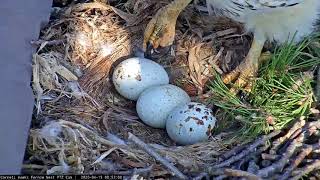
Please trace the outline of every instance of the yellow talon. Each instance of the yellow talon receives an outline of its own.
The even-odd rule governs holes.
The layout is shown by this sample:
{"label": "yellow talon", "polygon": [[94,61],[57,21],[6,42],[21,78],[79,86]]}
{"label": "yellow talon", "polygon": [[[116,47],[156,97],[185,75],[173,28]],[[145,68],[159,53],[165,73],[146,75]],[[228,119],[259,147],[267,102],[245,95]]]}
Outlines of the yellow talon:
{"label": "yellow talon", "polygon": [[234,70],[228,74],[223,78],[223,82],[226,84],[230,84],[231,82],[235,81],[234,86],[230,91],[235,94],[239,91],[240,88],[245,88],[243,89],[250,92],[252,87],[253,82],[252,81],[254,77],[256,77],[260,61],[263,60],[271,56],[265,55],[266,56],[261,56],[261,52],[263,48],[265,42],[265,38],[256,34],[255,36],[248,54],[243,62]]}
{"label": "yellow talon", "polygon": [[143,50],[146,51],[148,42],[154,47],[152,48],[158,48],[156,47],[161,46],[163,47],[171,45],[173,43],[175,34],[175,27],[177,19],[180,13],[191,1],[192,0],[176,0],[161,9],[160,9],[148,24],[145,31],[144,36],[143,46]]}

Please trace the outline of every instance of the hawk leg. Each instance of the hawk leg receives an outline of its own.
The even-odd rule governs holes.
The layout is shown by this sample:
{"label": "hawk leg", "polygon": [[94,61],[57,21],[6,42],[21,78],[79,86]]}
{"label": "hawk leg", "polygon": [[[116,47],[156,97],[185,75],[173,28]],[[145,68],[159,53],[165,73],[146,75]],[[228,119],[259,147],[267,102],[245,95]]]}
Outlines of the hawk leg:
{"label": "hawk leg", "polygon": [[144,35],[143,49],[145,52],[147,47],[148,41],[153,47],[154,48],[158,48],[159,46],[164,47],[171,45],[173,44],[175,33],[175,28],[177,19],[180,13],[191,1],[192,0],[176,0],[161,9],[160,9],[147,25]]}
{"label": "hawk leg", "polygon": [[228,74],[224,76],[223,80],[225,84],[229,84],[235,80],[234,87],[230,90],[234,93],[236,93],[240,88],[244,88],[246,91],[250,91],[252,87],[253,81],[256,77],[260,61],[259,59],[265,59],[265,57],[260,58],[263,47],[266,40],[263,36],[259,36],[255,35],[250,49],[245,59],[238,67]]}

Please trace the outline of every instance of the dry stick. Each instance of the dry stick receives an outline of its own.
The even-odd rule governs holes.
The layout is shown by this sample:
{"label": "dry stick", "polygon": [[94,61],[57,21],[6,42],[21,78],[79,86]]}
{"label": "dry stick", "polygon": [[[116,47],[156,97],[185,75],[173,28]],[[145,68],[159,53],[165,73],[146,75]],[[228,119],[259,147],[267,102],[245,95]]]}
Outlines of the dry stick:
{"label": "dry stick", "polygon": [[292,135],[290,138],[293,139],[298,135],[296,134],[300,134],[303,130],[304,131],[311,129],[320,129],[320,120],[315,121],[306,123],[303,127],[299,129],[293,134]]}
{"label": "dry stick", "polygon": [[193,178],[193,180],[202,180],[204,178],[207,180],[209,180],[210,179],[208,173],[200,173],[199,175]]}
{"label": "dry stick", "polygon": [[125,176],[129,176],[133,174],[136,175],[146,174],[151,172],[153,167],[152,164],[151,166],[144,168],[135,168],[131,170],[123,171],[96,171],[91,174],[113,174]]}
{"label": "dry stick", "polygon": [[298,180],[304,176],[304,175],[308,174],[313,171],[318,170],[320,169],[320,160],[318,160],[314,161],[312,164],[305,166],[306,167],[300,169],[293,172],[294,176],[292,179],[293,180]]}
{"label": "dry stick", "polygon": [[[320,121],[316,121],[314,122],[310,122],[305,124],[305,126],[295,131],[294,135],[293,133],[292,135],[283,146],[277,151],[281,152],[288,148],[288,147],[291,142],[290,140],[292,140],[296,138],[301,132],[308,131],[309,134],[313,134],[317,133],[318,132],[317,129],[320,129]],[[309,136],[311,135],[309,135],[307,135]]]}
{"label": "dry stick", "polygon": [[227,159],[231,157],[232,156],[233,156],[237,154],[244,149],[245,149],[246,146],[244,145],[240,145],[242,146],[237,146],[231,150],[227,152],[220,156],[222,156],[222,159],[219,160],[219,162],[223,162],[222,161]]}
{"label": "dry stick", "polygon": [[304,164],[313,163],[314,161],[314,159],[305,159],[301,162]]}
{"label": "dry stick", "polygon": [[247,170],[249,173],[256,174],[256,173],[259,169],[259,167],[254,160],[251,160],[249,163]]}
{"label": "dry stick", "polygon": [[254,151],[259,146],[263,144],[270,139],[278,135],[281,131],[275,131],[267,135],[262,136],[262,137],[257,140],[252,144],[248,146],[248,148],[237,155],[232,157],[221,163],[214,166],[212,167],[215,168],[220,168],[224,167],[229,166],[233,163],[248,155],[250,153]]}
{"label": "dry stick", "polygon": [[206,172],[211,176],[219,176],[224,175],[224,169],[220,168],[219,169],[210,167],[208,167],[205,169],[205,173]]}
{"label": "dry stick", "polygon": [[70,6],[71,11],[78,12],[83,11],[89,9],[93,9],[108,10],[112,10],[112,7],[106,4],[98,2],[93,2],[91,3],[83,3],[77,4],[71,7]]}
{"label": "dry stick", "polygon": [[280,180],[285,180],[289,178],[292,172],[304,159],[304,158],[310,154],[314,148],[313,146],[307,145],[306,147],[302,149],[301,153],[294,159],[290,166],[286,169],[284,174],[280,177]]}
{"label": "dry stick", "polygon": [[162,157],[152,149],[145,143],[137,137],[131,133],[129,131],[129,135],[128,139],[130,140],[140,147],[146,152],[153,157],[162,164],[170,170],[175,177],[175,174],[178,178],[183,179],[187,179],[187,177],[180,171],[174,166],[172,164]]}
{"label": "dry stick", "polygon": [[258,149],[254,152],[249,155],[244,157],[241,161],[238,166],[239,166],[239,168],[235,168],[237,169],[240,169],[240,167],[241,166],[245,163],[249,161],[253,158],[265,151],[269,148],[269,146],[266,142],[266,144]]}
{"label": "dry stick", "polygon": [[261,177],[266,178],[275,173],[278,172],[282,171],[283,167],[286,165],[289,160],[289,159],[294,153],[297,147],[301,145],[302,144],[296,141],[293,141],[290,145],[287,150],[283,155],[281,159],[277,162],[273,164],[272,165],[262,169],[258,171],[258,175]]}
{"label": "dry stick", "polygon": [[59,45],[64,43],[66,41],[64,40],[53,40],[49,41],[43,40],[38,40],[34,41],[31,41],[31,44],[37,46],[39,46],[43,44],[44,43],[46,43],[46,45]]}
{"label": "dry stick", "polygon": [[297,148],[302,145],[302,142],[304,142],[306,138],[310,137],[314,131],[310,130],[309,131],[305,131],[298,136],[300,137],[298,137],[292,141],[286,151],[282,154],[282,158],[277,162],[268,167],[262,169],[258,171],[258,176],[265,178],[268,177],[276,172],[278,172],[282,171],[284,167],[288,162],[291,157],[294,153]]}
{"label": "dry stick", "polygon": [[[89,134],[97,141],[102,144],[110,146],[116,146],[120,147],[120,146],[102,137],[98,134],[92,130],[86,127],[81,124],[77,124],[70,121],[67,121],[60,119],[61,120],[57,121],[63,125],[71,126],[72,127],[83,131],[84,132],[88,133]],[[123,147],[122,145],[121,147]]]}
{"label": "dry stick", "polygon": [[214,178],[216,180],[223,180],[229,176],[226,175],[221,175]]}
{"label": "dry stick", "polygon": [[312,124],[308,123],[307,122],[304,126],[296,130],[291,136],[291,137],[286,140],[286,144],[285,142],[284,145],[280,148],[277,150],[280,152],[284,151],[286,148],[287,150],[287,148],[293,139],[294,139],[298,136],[303,132],[312,128],[313,128]]}
{"label": "dry stick", "polygon": [[320,120],[312,122],[310,122],[306,124],[307,129],[308,128],[312,128],[313,127],[317,129],[320,129]]}
{"label": "dry stick", "polygon": [[131,176],[140,175],[144,174],[148,174],[148,176],[149,176],[153,168],[153,165],[152,165],[147,168],[140,169],[134,168]]}
{"label": "dry stick", "polygon": [[261,156],[263,160],[276,160],[280,158],[281,156],[280,155],[272,154],[262,153]]}
{"label": "dry stick", "polygon": [[292,134],[293,134],[299,129],[304,126],[306,122],[302,116],[293,126],[287,133],[287,134],[279,138],[272,143],[272,148],[270,149],[270,153],[272,154],[276,154],[276,152],[283,142],[284,142],[292,136]]}
{"label": "dry stick", "polygon": [[225,171],[224,171],[227,176],[236,177],[244,177],[249,180],[261,180],[261,178],[251,173],[245,171],[230,169],[225,169]]}
{"label": "dry stick", "polygon": [[273,163],[269,160],[262,160],[261,163],[260,163],[262,168],[265,168],[271,165]]}

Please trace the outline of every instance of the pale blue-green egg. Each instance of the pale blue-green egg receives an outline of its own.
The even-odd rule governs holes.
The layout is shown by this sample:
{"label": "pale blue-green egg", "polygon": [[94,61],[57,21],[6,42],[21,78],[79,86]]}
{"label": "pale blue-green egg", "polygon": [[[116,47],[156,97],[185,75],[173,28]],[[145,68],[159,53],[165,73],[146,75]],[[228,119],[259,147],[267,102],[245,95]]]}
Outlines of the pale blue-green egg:
{"label": "pale blue-green egg", "polygon": [[140,94],[146,89],[153,86],[169,84],[169,78],[167,73],[163,67],[155,62],[151,60],[144,58],[136,57],[125,60],[118,65],[115,69],[112,77],[113,83],[115,87],[119,94],[128,99],[133,100],[137,100]]}
{"label": "pale blue-green egg", "polygon": [[178,143],[182,145],[188,145],[197,143],[207,141],[212,134],[212,131],[216,123],[216,119],[213,115],[213,111],[201,103],[191,102],[190,103],[181,105],[172,110],[168,116],[166,123],[166,129],[168,134],[171,139]]}
{"label": "pale blue-green egg", "polygon": [[146,124],[152,127],[157,128],[165,128],[166,120],[170,112],[176,107],[182,104],[185,104],[191,101],[189,95],[185,91],[178,87],[170,84],[166,85],[157,86],[149,88],[142,92],[137,102],[136,107],[137,112],[141,120]]}

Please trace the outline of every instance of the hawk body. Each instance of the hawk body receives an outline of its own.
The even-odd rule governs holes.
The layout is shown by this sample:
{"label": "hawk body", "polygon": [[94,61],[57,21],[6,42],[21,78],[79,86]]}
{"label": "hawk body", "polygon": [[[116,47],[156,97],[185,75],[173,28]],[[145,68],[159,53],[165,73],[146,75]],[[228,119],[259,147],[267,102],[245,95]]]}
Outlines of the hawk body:
{"label": "hawk body", "polygon": [[320,10],[320,0],[207,0],[207,4],[210,13],[217,15],[222,15],[243,23],[248,31],[253,33],[258,36],[263,36],[267,39],[272,41],[274,40],[280,43],[284,42],[295,35],[295,40],[298,41],[305,36],[310,34],[313,31],[315,22],[318,18]]}

